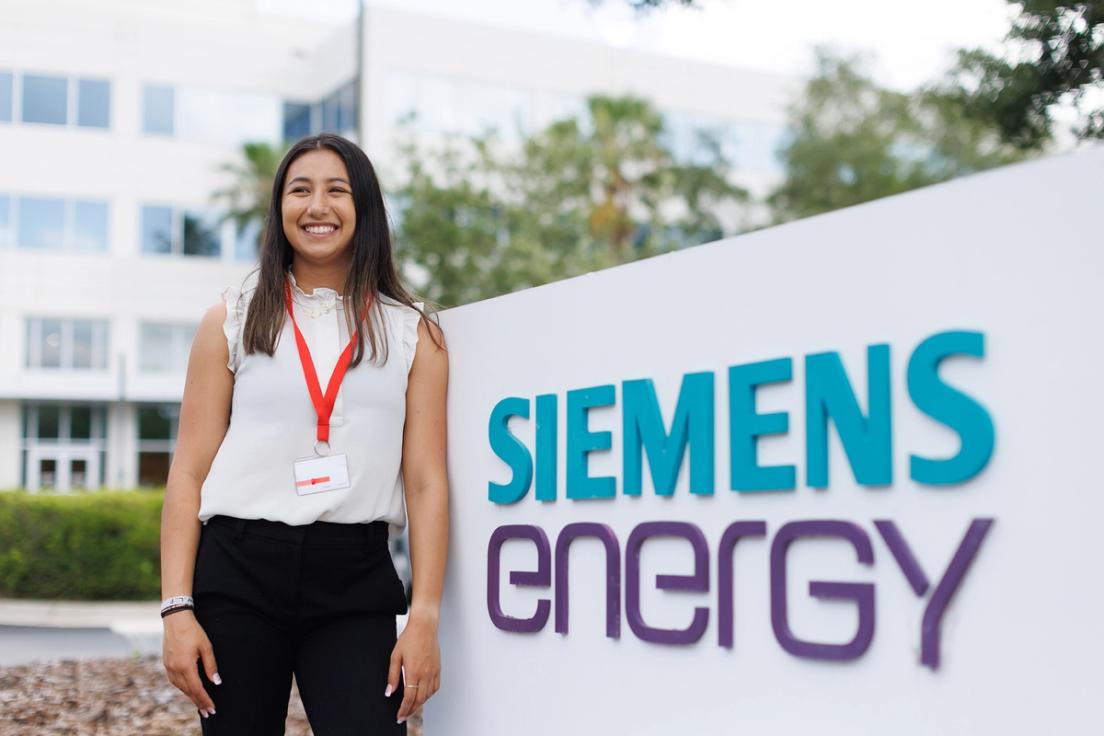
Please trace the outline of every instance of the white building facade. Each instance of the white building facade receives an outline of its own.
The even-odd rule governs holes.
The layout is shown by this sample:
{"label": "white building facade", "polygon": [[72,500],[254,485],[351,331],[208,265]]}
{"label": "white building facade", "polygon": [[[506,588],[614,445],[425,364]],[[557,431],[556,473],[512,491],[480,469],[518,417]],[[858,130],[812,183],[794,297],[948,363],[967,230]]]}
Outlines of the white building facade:
{"label": "white building facade", "polygon": [[651,99],[671,124],[671,145],[681,158],[694,158],[694,129],[717,129],[744,185],[761,192],[782,174],[771,153],[783,134],[784,106],[799,89],[800,80],[549,36],[368,6],[358,24],[307,21],[266,12],[251,0],[200,0],[186,4],[145,0],[7,0],[0,29],[0,489],[163,486],[171,460],[189,349],[198,320],[226,286],[239,283],[255,265],[256,227],[239,232],[213,194],[234,181],[221,166],[242,161],[242,142],[280,143],[326,129],[358,139],[375,164],[385,190],[395,181],[394,150],[398,120],[414,109],[416,134],[430,142],[439,134],[499,127],[506,137],[535,131],[558,116],[580,113],[587,93],[634,93]]}

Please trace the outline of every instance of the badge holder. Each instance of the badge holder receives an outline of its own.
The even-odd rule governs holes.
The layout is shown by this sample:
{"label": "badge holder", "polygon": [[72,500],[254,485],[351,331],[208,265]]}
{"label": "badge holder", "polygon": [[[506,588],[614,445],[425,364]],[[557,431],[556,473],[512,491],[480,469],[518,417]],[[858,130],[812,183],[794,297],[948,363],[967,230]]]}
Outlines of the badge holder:
{"label": "badge holder", "polygon": [[[328,491],[350,488],[347,454],[329,455],[329,442],[319,440],[315,444],[315,456],[298,459],[294,463],[294,476],[296,492],[301,496]],[[320,445],[325,447],[324,451],[320,450]]]}

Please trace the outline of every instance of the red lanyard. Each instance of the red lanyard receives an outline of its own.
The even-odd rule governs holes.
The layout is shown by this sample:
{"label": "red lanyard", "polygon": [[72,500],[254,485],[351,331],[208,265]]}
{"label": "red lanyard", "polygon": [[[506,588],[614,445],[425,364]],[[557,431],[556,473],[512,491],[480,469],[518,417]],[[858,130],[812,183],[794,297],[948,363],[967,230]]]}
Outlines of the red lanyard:
{"label": "red lanyard", "polygon": [[[325,395],[323,395],[309,349],[294,317],[291,286],[289,279],[285,275],[285,300],[287,310],[292,322],[299,354],[309,393],[317,415],[317,440],[328,444],[330,424],[330,419],[340,385],[351,360],[353,350],[356,340],[356,334],[352,335],[348,344],[340,356],[327,384]],[[367,315],[362,313],[362,321]]]}

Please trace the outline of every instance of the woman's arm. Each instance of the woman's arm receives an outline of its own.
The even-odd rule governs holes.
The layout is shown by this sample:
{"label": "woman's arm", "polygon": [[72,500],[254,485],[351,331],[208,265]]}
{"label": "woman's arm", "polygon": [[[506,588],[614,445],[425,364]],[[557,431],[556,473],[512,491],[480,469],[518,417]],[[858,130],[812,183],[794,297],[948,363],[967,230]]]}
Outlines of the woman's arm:
{"label": "woman's arm", "polygon": [[[228,427],[233,387],[233,374],[228,370],[229,350],[223,330],[227,307],[221,302],[205,312],[192,344],[180,414],[177,441],[166,487],[161,522],[161,574],[163,598],[192,594],[193,574],[200,531],[198,516],[200,489]],[[183,610],[164,617],[164,664],[171,682],[189,696],[201,710],[214,708],[198,676],[197,659],[202,656],[208,678],[213,680],[217,670],[210,644],[191,611]]]}
{"label": "woman's arm", "polygon": [[404,430],[402,469],[408,514],[413,597],[407,624],[391,658],[388,695],[397,688],[402,665],[406,682],[417,687],[406,689],[397,715],[400,722],[418,708],[438,689],[440,680],[440,660],[437,642],[437,626],[446,563],[449,529],[448,492],[446,465],[446,402],[448,375],[448,348],[438,348],[429,334],[430,324],[438,343],[444,345],[443,333],[437,325],[419,320],[416,352],[408,380],[406,418]]}

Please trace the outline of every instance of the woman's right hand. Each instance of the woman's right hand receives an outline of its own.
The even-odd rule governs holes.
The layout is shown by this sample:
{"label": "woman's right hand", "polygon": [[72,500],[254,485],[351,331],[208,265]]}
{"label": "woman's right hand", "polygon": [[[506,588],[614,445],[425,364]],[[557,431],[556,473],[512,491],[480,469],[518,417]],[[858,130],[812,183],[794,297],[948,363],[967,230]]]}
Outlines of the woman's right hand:
{"label": "woman's right hand", "polygon": [[217,685],[221,683],[211,642],[191,610],[183,610],[164,617],[163,662],[169,681],[189,697],[204,717],[215,712],[214,704],[200,680],[197,660],[202,659],[204,671],[208,679]]}

